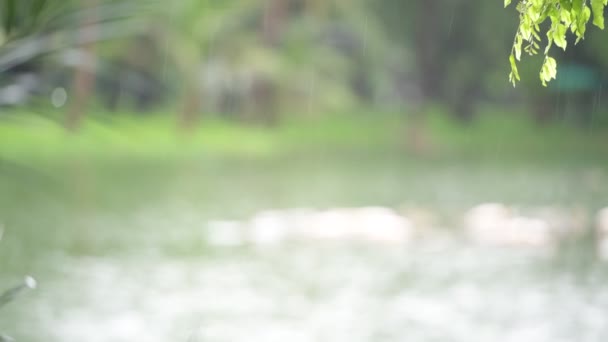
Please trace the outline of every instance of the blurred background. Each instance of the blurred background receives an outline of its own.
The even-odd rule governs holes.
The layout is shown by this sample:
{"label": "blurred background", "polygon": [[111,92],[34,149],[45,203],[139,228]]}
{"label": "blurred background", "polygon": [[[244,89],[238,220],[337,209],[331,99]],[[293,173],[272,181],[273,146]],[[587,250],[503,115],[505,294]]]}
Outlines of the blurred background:
{"label": "blurred background", "polygon": [[525,58],[520,67],[522,82],[514,88],[508,81],[508,57],[518,23],[518,13],[498,0],[348,0],[79,0],[0,0],[0,290],[17,285],[27,273],[37,279],[40,286],[0,310],[0,331],[24,341],[604,341],[608,336],[608,274],[608,210],[608,160],[608,33],[590,27],[585,40],[556,55],[559,76],[545,88],[538,78],[542,58]]}

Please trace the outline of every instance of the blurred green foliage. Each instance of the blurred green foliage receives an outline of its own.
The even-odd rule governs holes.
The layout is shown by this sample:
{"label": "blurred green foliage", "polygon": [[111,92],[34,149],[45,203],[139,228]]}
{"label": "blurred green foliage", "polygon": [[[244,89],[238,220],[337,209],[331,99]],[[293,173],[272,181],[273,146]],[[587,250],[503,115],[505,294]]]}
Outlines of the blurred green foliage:
{"label": "blurred green foliage", "polygon": [[[99,0],[84,2],[41,0],[3,0],[0,68],[7,71],[0,78],[0,87],[10,83],[19,72],[36,74],[45,85],[29,92],[35,103],[48,105],[54,88],[67,88],[67,106],[74,109],[73,103],[90,103],[78,97],[93,97],[95,109],[83,107],[81,114],[106,111],[111,116],[127,111],[175,113],[182,128],[199,127],[198,120],[225,117],[242,122],[272,126],[295,117],[325,116],[337,111],[401,111],[403,116],[416,116],[428,106],[442,105],[444,114],[466,124],[474,121],[482,105],[489,103],[508,112],[522,109],[541,122],[559,119],[562,106],[560,99],[573,97],[572,122],[586,126],[598,124],[606,111],[600,100],[605,92],[606,77],[605,46],[601,35],[589,31],[584,45],[544,59],[532,59],[516,69],[524,77],[543,69],[545,81],[555,76],[558,63],[567,69],[559,87],[541,90],[535,82],[525,82],[517,89],[510,89],[502,77],[509,67],[503,58],[512,45],[512,33],[518,26],[516,17],[505,15],[502,3],[483,1],[393,1],[375,2],[367,0],[345,1],[287,0],[248,1],[233,0],[220,2],[187,0],[165,3],[153,0]],[[530,12],[522,12],[516,42],[535,35],[524,37],[536,21],[556,17],[547,1],[523,3]],[[72,73],[85,66],[96,75],[92,94],[75,92]],[[564,25],[579,33],[583,32],[577,21],[570,21],[570,26],[560,17],[556,25]],[[596,1],[591,4],[598,19],[602,3]],[[80,46],[96,41],[95,49],[90,51]],[[520,57],[514,49],[513,63]],[[548,32],[557,32],[552,25]],[[536,19],[539,8],[544,10]]]}

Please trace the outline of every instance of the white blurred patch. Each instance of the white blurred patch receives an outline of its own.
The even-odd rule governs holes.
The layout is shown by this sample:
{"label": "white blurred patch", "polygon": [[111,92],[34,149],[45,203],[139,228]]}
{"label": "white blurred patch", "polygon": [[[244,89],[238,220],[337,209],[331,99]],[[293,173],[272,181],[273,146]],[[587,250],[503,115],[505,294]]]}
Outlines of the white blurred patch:
{"label": "white blurred patch", "polygon": [[0,89],[0,103],[11,105],[16,105],[22,103],[27,99],[28,93],[27,89],[17,84],[13,84]]}
{"label": "white blurred patch", "polygon": [[599,211],[596,217],[596,225],[597,251],[599,258],[605,261],[608,261],[608,206]]}
{"label": "white blurred patch", "polygon": [[208,243],[215,246],[232,247],[243,245],[245,242],[243,234],[243,227],[240,221],[211,221],[207,224],[206,239]]}
{"label": "white blurred patch", "polygon": [[68,97],[67,91],[62,87],[57,87],[52,91],[51,96],[51,101],[52,105],[56,108],[60,108],[64,106],[66,104]]}
{"label": "white blurred patch", "polygon": [[290,228],[292,223],[287,213],[276,210],[269,210],[258,213],[252,217],[249,223],[250,230],[249,233],[249,238],[254,245],[272,245],[281,243],[288,239],[289,236],[292,232]]}
{"label": "white blurred patch", "polygon": [[608,207],[601,209],[598,213],[596,219],[596,228],[598,233],[603,236],[608,236]]}
{"label": "white blurred patch", "polygon": [[251,238],[253,244],[276,244],[290,239],[305,240],[362,241],[377,243],[401,243],[406,242],[411,238],[413,228],[411,222],[391,209],[380,207],[365,207],[361,208],[336,208],[319,211],[308,209],[296,209],[265,211],[257,214],[250,220]]}
{"label": "white blurred patch", "polygon": [[30,276],[26,276],[24,279],[24,284],[30,289],[35,289],[37,286],[37,282],[34,278]]}
{"label": "white blurred patch", "polygon": [[364,242],[384,244],[399,244],[407,242],[413,237],[413,223],[408,219],[389,208],[379,207],[363,207],[361,208],[335,208],[324,210],[317,210],[306,208],[298,208],[279,210],[267,210],[256,213],[249,220],[241,221],[212,221],[207,224],[207,240],[210,244],[221,246],[237,245],[248,243],[261,246],[278,245],[290,241],[324,241]]}
{"label": "white blurred patch", "polygon": [[465,215],[465,229],[470,238],[477,243],[484,245],[488,245],[542,247],[552,247],[557,241],[557,234],[555,234],[548,222],[539,218],[527,217],[519,215],[514,215],[513,210],[505,205],[497,203],[486,203],[477,206],[468,211]]}
{"label": "white blurred patch", "polygon": [[314,217],[308,230],[303,233],[304,237],[320,239],[332,239],[366,241],[380,243],[401,243],[406,242],[410,239],[413,227],[410,221],[406,218],[398,214],[391,209],[380,207],[364,207],[362,208],[344,208],[332,209],[321,212]]}

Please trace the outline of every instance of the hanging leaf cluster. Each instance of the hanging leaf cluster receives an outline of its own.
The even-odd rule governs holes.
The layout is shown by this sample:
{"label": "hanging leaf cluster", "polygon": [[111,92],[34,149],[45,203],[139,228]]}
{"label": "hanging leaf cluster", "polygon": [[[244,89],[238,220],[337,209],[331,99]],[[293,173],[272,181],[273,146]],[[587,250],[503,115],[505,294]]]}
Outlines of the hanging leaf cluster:
{"label": "hanging leaf cluster", "polygon": [[[517,64],[521,59],[522,52],[531,55],[537,55],[543,43],[544,45],[543,51],[544,59],[540,72],[541,81],[544,86],[553,79],[557,76],[557,64],[555,59],[551,57],[549,53],[554,44],[565,51],[568,45],[567,36],[569,32],[576,37],[575,44],[584,39],[587,25],[593,15],[592,23],[600,29],[604,29],[604,9],[608,4],[608,0],[519,0],[516,5],[520,21],[509,58],[511,69],[509,80],[514,86],[520,79]],[[541,25],[546,22],[550,23],[546,32],[542,32]],[[504,0],[505,7],[509,6],[513,0]],[[547,39],[544,43],[541,35],[545,35]]]}

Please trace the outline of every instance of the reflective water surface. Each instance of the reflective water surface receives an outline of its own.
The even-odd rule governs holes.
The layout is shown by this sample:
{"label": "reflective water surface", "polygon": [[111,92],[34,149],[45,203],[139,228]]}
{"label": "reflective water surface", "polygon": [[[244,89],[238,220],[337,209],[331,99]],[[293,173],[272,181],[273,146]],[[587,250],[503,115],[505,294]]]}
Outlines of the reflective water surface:
{"label": "reflective water surface", "polygon": [[[561,244],[557,250],[479,245],[467,238],[460,223],[466,209],[481,202],[493,200],[522,206],[582,206],[590,218],[608,191],[605,182],[585,183],[584,175],[593,172],[603,180],[607,173],[598,169],[470,167],[448,165],[419,167],[387,161],[379,166],[323,165],[279,164],[275,165],[243,164],[241,168],[205,167],[169,171],[155,170],[104,173],[98,169],[79,176],[80,192],[72,192],[65,185],[44,190],[31,178],[3,184],[7,190],[18,188],[31,206],[11,205],[8,197],[3,199],[6,232],[0,248],[3,268],[2,288],[31,273],[38,279],[39,287],[3,309],[0,329],[21,341],[353,341],[513,341],[522,342],[605,341],[608,333],[608,265],[597,260],[589,236]],[[293,239],[273,244],[213,244],[209,222],[249,219],[262,210],[314,206],[324,208],[381,204],[395,209],[414,204],[438,215],[429,232],[395,244],[354,240]],[[67,173],[64,179],[75,180],[74,175]]]}

